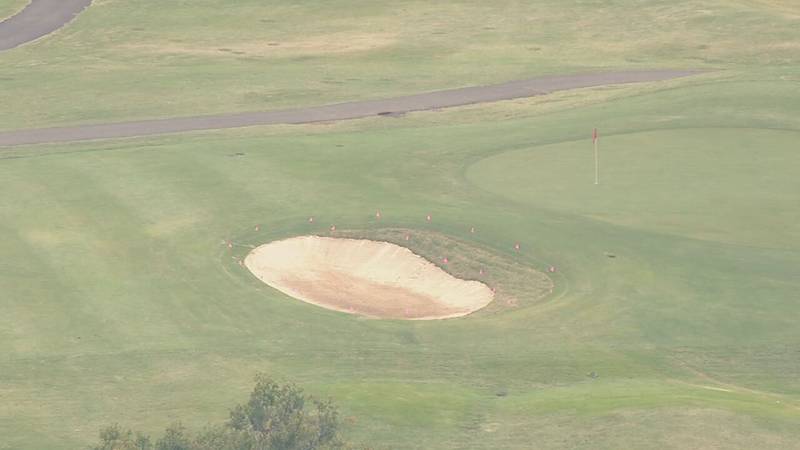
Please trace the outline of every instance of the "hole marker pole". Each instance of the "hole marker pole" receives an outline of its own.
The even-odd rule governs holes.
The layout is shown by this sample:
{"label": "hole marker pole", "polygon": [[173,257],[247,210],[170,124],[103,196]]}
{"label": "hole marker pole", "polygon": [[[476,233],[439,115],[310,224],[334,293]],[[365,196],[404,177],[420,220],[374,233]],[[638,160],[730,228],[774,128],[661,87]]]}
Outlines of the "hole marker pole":
{"label": "hole marker pole", "polygon": [[597,128],[594,128],[593,133],[594,156],[595,162],[595,185],[599,185],[600,180],[599,178],[600,176],[599,159],[598,142],[599,140]]}

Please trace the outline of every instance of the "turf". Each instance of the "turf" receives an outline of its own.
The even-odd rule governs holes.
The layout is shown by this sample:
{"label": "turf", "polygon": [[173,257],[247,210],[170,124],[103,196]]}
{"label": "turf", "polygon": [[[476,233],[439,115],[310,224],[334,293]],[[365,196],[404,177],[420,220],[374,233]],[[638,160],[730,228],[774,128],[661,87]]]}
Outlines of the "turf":
{"label": "turf", "polygon": [[[795,171],[800,164],[800,155],[796,150],[800,134],[794,130],[778,130],[723,128],[683,128],[609,136],[603,139],[600,188],[594,185],[594,160],[585,139],[504,153],[482,161],[469,169],[467,176],[477,184],[512,200],[603,220],[621,225],[713,241],[799,250],[796,246],[800,241],[800,210],[796,209],[794,193],[800,192],[800,182]],[[732,196],[739,197],[738,201],[730,202]]]}
{"label": "turf", "polygon": [[0,0],[0,20],[9,17],[17,12],[23,8],[28,2],[28,0]]}
{"label": "turf", "polygon": [[[91,443],[99,427],[113,421],[152,432],[175,418],[194,428],[225,419],[226,408],[244,399],[256,370],[299,383],[313,394],[332,397],[343,410],[346,437],[385,448],[631,448],[797,448],[800,441],[800,365],[797,298],[800,261],[796,140],[800,134],[800,67],[790,53],[755,52],[749,44],[723,54],[726,71],[654,85],[583,90],[524,100],[336,124],[267,127],[106,142],[8,149],[0,151],[0,400],[0,449],[73,449]],[[444,234],[531,267],[557,266],[555,295],[545,301],[462,319],[426,323],[364,320],[294,301],[261,284],[234,261],[252,244],[286,236],[337,228],[375,230],[375,209],[382,210],[381,227],[412,227]],[[3,127],[184,111],[251,107],[226,98],[224,92],[247,85],[242,65],[213,66],[232,81],[217,98],[197,76],[176,92],[177,103],[153,109],[158,76],[130,83],[132,69],[121,63],[94,82],[99,93],[116,83],[128,93],[78,105],[101,70],[92,68],[107,42],[86,54],[87,80],[58,80],[77,66],[68,53],[96,41],[88,35],[102,17],[116,17],[115,28],[135,21],[124,13],[191,31],[190,16],[152,16],[125,3],[100,1],[72,26],[47,39],[0,56],[24,95],[45,78],[29,60],[57,55],[49,81],[28,105],[13,99],[18,116],[4,108]],[[791,21],[791,2],[714,2],[717,20],[687,22],[700,38],[740,26],[726,37],[781,45],[781,23]],[[384,54],[386,67],[351,58],[347,69],[397,70],[399,85],[349,87],[302,99],[302,76],[288,81],[286,101],[316,102],[351,94],[369,96],[441,84],[459,73],[479,73],[484,62],[452,59],[453,71],[415,80],[408,53]],[[532,72],[574,69],[568,51],[563,62],[531,59],[524,70],[499,50],[493,61],[508,58],[494,73],[471,77],[472,81]],[[561,9],[543,1],[535,13],[605,16],[632,14],[632,2],[620,1]],[[644,54],[668,66],[685,57],[675,46],[655,55],[637,47],[598,56],[596,65],[626,65],[622,55]],[[371,3],[359,10],[387,22],[433,6],[415,3],[396,6],[398,17]],[[596,125],[601,131],[602,185],[593,186],[590,131]],[[694,11],[701,2],[651,2],[641,7],[644,12]],[[457,35],[457,23],[484,20],[474,9],[452,7],[455,18],[441,26]],[[170,59],[175,85],[185,72],[211,58]],[[498,22],[484,37],[490,50],[521,15],[510,8],[511,26]],[[578,27],[562,30],[567,43],[586,42]],[[775,25],[764,31],[758,17],[775,17]],[[218,29],[242,10],[232,5]],[[429,48],[419,41],[410,47],[425,55]],[[308,13],[314,3],[306,3],[295,14]],[[157,73],[169,64],[149,66]]]}
{"label": "turf", "polygon": [[[766,214],[738,224],[729,211],[765,208],[760,191],[729,195],[723,209],[702,208],[702,201],[719,200],[715,189],[692,196],[682,191],[689,175],[715,173],[721,163],[716,142],[727,147],[757,135],[767,156],[751,171],[715,178],[722,187],[755,186],[769,168],[777,187],[770,200],[780,206],[797,199],[788,174],[798,166],[786,141],[791,132],[744,129],[718,133],[719,121],[727,117],[729,126],[758,121],[758,107],[751,117],[714,116],[685,108],[684,94],[703,104],[712,103],[717,91],[700,84],[653,92],[634,93],[592,107],[556,109],[540,99],[506,105],[520,116],[502,121],[502,107],[409,115],[408,119],[376,119],[332,126],[281,127],[124,142],[8,150],[3,161],[3,291],[3,387],[8,406],[0,430],[14,437],[7,448],[69,448],[87,441],[109,417],[149,429],[173,417],[195,426],[223,418],[226,405],[245,393],[251,375],[258,369],[300,382],[314,393],[333,396],[346,412],[349,436],[391,447],[406,446],[409,432],[418,437],[417,448],[526,447],[533,438],[547,447],[642,448],[653,441],[677,448],[696,444],[693,416],[715,424],[705,442],[747,449],[756,437],[778,449],[796,442],[799,397],[795,294],[799,264],[796,235],[784,216]],[[476,242],[507,254],[520,241],[523,262],[557,265],[560,294],[550,302],[513,311],[439,323],[413,323],[361,320],[293,301],[263,286],[237,265],[222,241],[229,238],[242,245],[337,226],[371,228],[378,207],[387,225],[428,227],[463,239],[474,225]],[[584,166],[591,153],[578,140],[599,114],[616,117],[614,132],[601,140],[610,178],[595,192]],[[736,147],[726,154],[727,170],[753,161],[752,155]],[[681,211],[664,224],[665,198]],[[770,87],[775,95],[791,96],[792,83]],[[751,231],[756,225],[773,231],[760,238]],[[792,105],[786,105],[786,129],[792,126]],[[531,170],[527,178],[516,175],[521,162]],[[635,206],[641,215],[632,220],[626,207]],[[721,230],[722,235],[703,235],[707,229]],[[691,172],[673,167],[679,159]],[[642,201],[649,191],[659,201]],[[640,124],[661,117],[656,126]],[[698,140],[698,132],[717,139]],[[752,92],[760,85],[743,83]]]}

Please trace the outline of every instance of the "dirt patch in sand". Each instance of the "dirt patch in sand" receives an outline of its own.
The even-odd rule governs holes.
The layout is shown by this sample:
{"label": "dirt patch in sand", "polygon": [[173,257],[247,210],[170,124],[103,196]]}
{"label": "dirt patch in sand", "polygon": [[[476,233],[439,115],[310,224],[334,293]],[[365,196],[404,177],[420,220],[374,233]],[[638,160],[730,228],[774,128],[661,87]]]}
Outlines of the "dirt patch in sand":
{"label": "dirt patch in sand", "polygon": [[492,302],[494,294],[489,287],[478,281],[468,281],[454,277],[429,261],[398,245],[378,241],[310,236],[303,236],[272,242],[258,247],[248,254],[244,261],[247,268],[265,283],[297,299],[329,309],[376,318],[420,320],[440,319],[464,316],[480,309]]}

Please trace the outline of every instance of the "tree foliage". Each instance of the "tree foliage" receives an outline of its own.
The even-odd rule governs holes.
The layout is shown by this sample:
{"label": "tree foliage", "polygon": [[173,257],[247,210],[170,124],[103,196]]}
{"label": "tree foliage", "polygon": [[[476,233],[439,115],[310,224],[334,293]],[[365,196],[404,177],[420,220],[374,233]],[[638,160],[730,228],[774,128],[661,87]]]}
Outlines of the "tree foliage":
{"label": "tree foliage", "polygon": [[294,384],[281,384],[261,374],[256,377],[256,384],[247,402],[236,406],[230,412],[230,419],[225,423],[196,434],[191,433],[180,424],[170,425],[154,444],[149,436],[124,429],[116,424],[100,430],[100,442],[89,450],[320,450],[339,449],[345,447],[338,436],[339,416],[337,408],[329,401],[322,401],[307,395]]}

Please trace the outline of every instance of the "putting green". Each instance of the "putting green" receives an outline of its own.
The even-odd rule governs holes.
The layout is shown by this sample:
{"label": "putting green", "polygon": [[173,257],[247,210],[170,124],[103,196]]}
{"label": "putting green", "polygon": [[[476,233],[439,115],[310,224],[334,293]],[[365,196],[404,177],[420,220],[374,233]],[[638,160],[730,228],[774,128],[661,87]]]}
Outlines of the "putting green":
{"label": "putting green", "polygon": [[620,225],[708,240],[772,247],[796,246],[800,239],[800,210],[796,207],[800,190],[800,154],[797,150],[798,133],[791,131],[752,129],[711,129],[706,128],[656,131],[601,137],[600,144],[601,183],[594,186],[594,164],[592,144],[590,139],[509,151],[486,158],[468,168],[466,178],[485,190],[528,205],[582,215]]}

